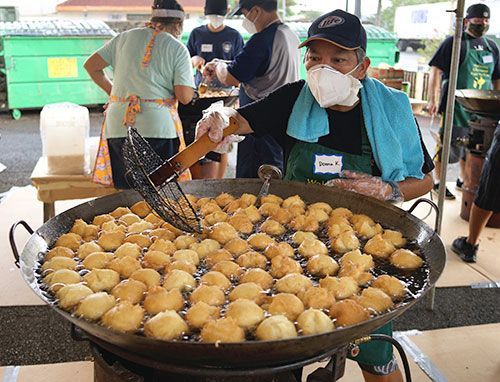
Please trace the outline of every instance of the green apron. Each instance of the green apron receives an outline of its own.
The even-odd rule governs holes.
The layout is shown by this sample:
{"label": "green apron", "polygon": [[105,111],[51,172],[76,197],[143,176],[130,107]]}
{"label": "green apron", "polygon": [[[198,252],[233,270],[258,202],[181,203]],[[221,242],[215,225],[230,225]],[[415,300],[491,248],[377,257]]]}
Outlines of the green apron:
{"label": "green apron", "polygon": [[[285,180],[289,180],[310,183],[323,184],[329,180],[339,177],[339,171],[346,170],[356,171],[372,175],[372,151],[367,134],[363,118],[361,118],[362,138],[362,151],[361,155],[350,154],[333,149],[314,143],[309,143],[301,141],[296,142],[291,150],[287,163]],[[391,361],[393,356],[392,344],[385,342],[375,341],[359,345],[360,351],[356,357],[348,356],[351,359],[361,364],[373,366],[381,366],[385,365]],[[388,323],[373,333],[392,335],[392,322]]]}
{"label": "green apron", "polygon": [[[492,48],[485,37],[484,42],[487,49],[481,50],[477,50],[470,47],[470,40],[466,41],[465,48],[466,48],[464,61],[460,65],[457,80],[457,89],[468,89],[487,90],[492,89],[492,76],[495,65]],[[468,128],[471,117],[470,113],[466,111],[464,107],[455,101],[454,112],[453,126]],[[442,85],[447,85],[448,80],[444,80]]]}

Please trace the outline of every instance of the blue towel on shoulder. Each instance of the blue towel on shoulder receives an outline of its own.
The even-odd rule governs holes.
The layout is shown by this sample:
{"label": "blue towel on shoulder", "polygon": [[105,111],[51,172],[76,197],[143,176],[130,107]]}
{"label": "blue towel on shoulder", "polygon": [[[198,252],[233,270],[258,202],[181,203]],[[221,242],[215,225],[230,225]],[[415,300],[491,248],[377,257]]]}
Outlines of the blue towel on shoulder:
{"label": "blue towel on shoulder", "polygon": [[[360,91],[360,95],[365,125],[375,161],[382,173],[382,178],[387,181],[401,181],[408,177],[422,179],[423,153],[418,130],[407,95],[400,91],[387,87],[378,80],[367,77],[362,82],[363,86]],[[327,112],[316,101],[306,83],[300,93],[294,106],[288,122],[287,134],[296,139],[311,143],[317,143],[319,138],[329,134],[329,125]]]}

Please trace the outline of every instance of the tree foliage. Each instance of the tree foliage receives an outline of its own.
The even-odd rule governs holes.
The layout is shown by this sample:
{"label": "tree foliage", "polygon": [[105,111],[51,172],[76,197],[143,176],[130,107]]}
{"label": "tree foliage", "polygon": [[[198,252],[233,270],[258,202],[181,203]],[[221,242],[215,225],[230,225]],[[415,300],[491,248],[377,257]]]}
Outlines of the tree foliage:
{"label": "tree foliage", "polygon": [[423,2],[420,0],[392,0],[390,6],[382,10],[380,18],[381,22],[381,26],[390,31],[394,31],[394,24],[396,9],[401,6],[414,5],[419,5],[441,2],[444,0],[427,0]]}

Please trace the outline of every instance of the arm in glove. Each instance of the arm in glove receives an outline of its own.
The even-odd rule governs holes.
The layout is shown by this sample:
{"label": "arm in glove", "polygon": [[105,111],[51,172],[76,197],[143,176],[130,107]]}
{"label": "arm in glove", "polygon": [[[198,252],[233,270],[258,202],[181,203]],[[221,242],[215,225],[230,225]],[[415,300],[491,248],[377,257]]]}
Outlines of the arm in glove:
{"label": "arm in glove", "polygon": [[350,171],[343,171],[342,178],[330,180],[325,184],[328,186],[332,186],[339,187],[346,190],[352,191],[384,201],[395,202],[403,201],[404,199],[397,182],[387,182],[378,177],[373,176],[366,174]]}

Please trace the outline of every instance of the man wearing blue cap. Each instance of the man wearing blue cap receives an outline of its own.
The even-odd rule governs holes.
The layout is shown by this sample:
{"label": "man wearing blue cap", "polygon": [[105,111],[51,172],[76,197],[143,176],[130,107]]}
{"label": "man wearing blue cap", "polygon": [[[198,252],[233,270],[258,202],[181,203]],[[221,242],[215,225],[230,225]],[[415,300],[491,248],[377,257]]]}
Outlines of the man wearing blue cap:
{"label": "man wearing blue cap", "polygon": [[[490,10],[487,5],[480,3],[469,6],[466,13],[460,51],[459,70],[457,81],[457,89],[475,89],[479,90],[500,89],[500,79],[499,48],[493,40],[484,37],[489,28]],[[453,38],[451,35],[441,44],[429,63],[431,70],[429,79],[428,96],[429,101],[427,108],[430,114],[438,112],[444,116],[448,93],[448,81],[450,73]],[[467,137],[469,129],[469,120],[472,116],[459,103],[455,101],[449,163],[459,163],[462,180],[457,179],[457,188],[461,189],[465,172],[465,149],[457,142],[457,138]],[[437,143],[436,178],[439,183],[441,165],[441,143]],[[450,199],[455,199],[454,195],[446,187],[445,198]],[[440,141],[443,139],[444,117],[443,116],[440,131]],[[436,183],[433,189],[437,192],[440,184]],[[439,93],[442,97],[438,103]]]}
{"label": "man wearing blue cap", "polygon": [[[212,140],[221,143],[220,147],[235,137],[228,137],[221,141],[222,133],[228,122],[228,117],[235,117],[239,124],[238,134],[254,133],[258,136],[269,132],[283,148],[285,155],[285,178],[289,180],[324,184],[349,190],[390,202],[413,199],[430,191],[432,187],[431,171],[434,165],[422,142],[407,95],[366,76],[370,61],[366,54],[367,34],[357,17],[341,10],[336,10],[315,19],[308,32],[308,38],[302,45],[307,47],[305,62],[308,79],[285,85],[261,100],[236,110],[226,109],[209,113],[198,123],[197,136],[207,132]],[[402,381],[402,377],[389,344],[376,342],[361,345],[361,353],[354,358],[362,369],[366,381]],[[392,324],[387,324],[376,332],[392,334]]]}
{"label": "man wearing blue cap", "polygon": [[[222,62],[213,62],[206,65],[204,74],[210,78],[215,77],[224,84],[236,86],[240,84],[240,107],[249,104],[266,96],[281,86],[299,80],[300,57],[298,49],[299,40],[289,27],[282,23],[278,16],[276,0],[241,0],[231,15],[244,15],[243,26],[252,36],[243,48],[240,54],[229,64]],[[263,163],[272,164],[283,169],[283,154],[282,149],[272,136],[267,133],[258,137],[250,135],[238,145],[238,153],[236,173],[237,178],[256,178],[258,169]]]}

